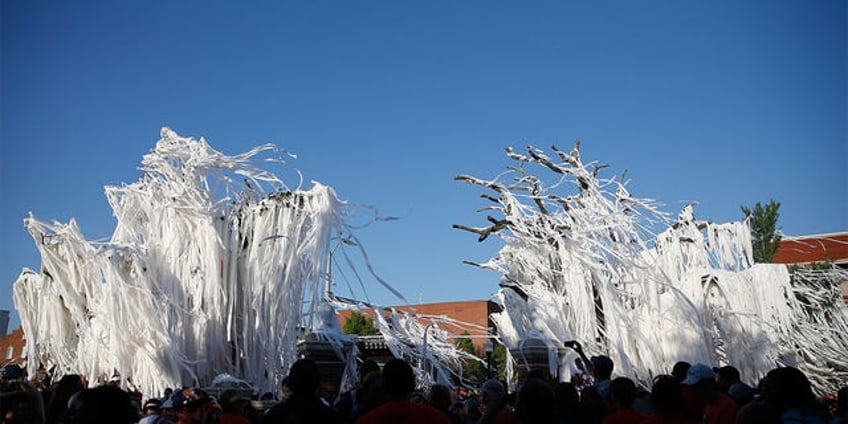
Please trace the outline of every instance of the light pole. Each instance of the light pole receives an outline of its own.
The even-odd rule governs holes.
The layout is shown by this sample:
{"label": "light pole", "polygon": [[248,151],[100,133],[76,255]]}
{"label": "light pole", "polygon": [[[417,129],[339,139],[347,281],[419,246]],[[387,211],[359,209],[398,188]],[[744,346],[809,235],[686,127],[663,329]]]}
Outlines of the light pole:
{"label": "light pole", "polygon": [[492,356],[494,347],[492,341],[488,338],[484,346],[487,360],[487,378],[492,378]]}

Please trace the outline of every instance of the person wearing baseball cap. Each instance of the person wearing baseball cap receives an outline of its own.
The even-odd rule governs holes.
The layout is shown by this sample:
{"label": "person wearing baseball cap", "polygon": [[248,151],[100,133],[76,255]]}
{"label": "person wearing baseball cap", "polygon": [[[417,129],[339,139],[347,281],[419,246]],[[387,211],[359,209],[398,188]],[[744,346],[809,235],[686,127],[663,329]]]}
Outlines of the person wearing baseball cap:
{"label": "person wearing baseball cap", "polygon": [[696,398],[704,404],[702,422],[709,424],[731,424],[735,423],[738,408],[735,402],[730,398],[718,390],[715,373],[711,367],[702,363],[696,363],[689,368],[686,379],[683,380],[682,385],[691,387]]}
{"label": "person wearing baseball cap", "polygon": [[229,388],[220,394],[218,401],[222,409],[222,413],[219,424],[250,424],[250,420],[244,415],[246,407],[250,401],[250,398],[241,392]]}
{"label": "person wearing baseball cap", "polygon": [[213,399],[206,392],[201,389],[192,387],[188,387],[181,390],[175,391],[171,398],[176,416],[176,420],[175,424],[202,424],[217,423],[219,416],[219,408]]}

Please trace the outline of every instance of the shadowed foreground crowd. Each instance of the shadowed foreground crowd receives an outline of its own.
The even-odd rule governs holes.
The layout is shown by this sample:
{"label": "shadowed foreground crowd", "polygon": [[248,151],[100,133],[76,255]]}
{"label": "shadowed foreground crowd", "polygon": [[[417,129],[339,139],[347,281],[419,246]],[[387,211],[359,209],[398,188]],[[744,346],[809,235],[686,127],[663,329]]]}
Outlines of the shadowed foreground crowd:
{"label": "shadowed foreground crowd", "polygon": [[848,388],[841,389],[836,397],[816,398],[806,376],[796,368],[785,367],[773,369],[754,388],[742,382],[738,371],[730,366],[715,368],[702,364],[677,363],[668,375],[657,376],[649,390],[624,377],[612,378],[614,364],[606,355],[586,359],[578,345],[577,349],[585,361],[587,372],[570,382],[551,382],[541,374],[531,372],[516,393],[508,393],[503,382],[493,379],[485,381],[475,393],[452,391],[445,386],[434,385],[426,392],[417,389],[413,369],[404,360],[392,359],[381,368],[368,360],[361,366],[358,384],[353,390],[343,393],[331,404],[320,396],[319,369],[313,361],[303,358],[293,364],[283,384],[281,402],[267,401],[271,394],[252,400],[233,390],[226,390],[214,398],[199,388],[187,387],[149,400],[141,406],[139,394],[124,392],[115,383],[85,390],[81,377],[75,375],[65,376],[49,390],[39,391],[14,372],[4,369],[0,402],[0,424],[21,423],[75,424],[82,423],[195,424],[349,423],[364,424],[402,423],[443,424],[579,423],[606,424],[643,423],[654,424],[677,423],[847,423],[846,399]]}

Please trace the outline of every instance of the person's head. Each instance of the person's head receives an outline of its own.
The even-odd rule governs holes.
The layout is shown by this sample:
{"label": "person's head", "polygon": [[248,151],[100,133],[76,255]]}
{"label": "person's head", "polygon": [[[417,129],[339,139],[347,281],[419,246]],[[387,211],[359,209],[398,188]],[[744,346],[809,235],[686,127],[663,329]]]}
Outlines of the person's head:
{"label": "person's head", "polygon": [[580,391],[580,409],[590,415],[599,417],[604,415],[606,411],[606,405],[604,400],[597,388],[593,386],[585,387]]}
{"label": "person's head", "polygon": [[395,358],[387,362],[384,366],[382,372],[382,385],[384,393],[390,398],[395,399],[408,397],[414,391],[416,384],[414,373],[410,365],[404,360]]}
{"label": "person's head", "polygon": [[691,366],[691,364],[687,362],[683,361],[679,361],[674,364],[672,369],[671,374],[679,383],[686,379],[688,371]]}
{"label": "person's head", "polygon": [[717,387],[721,392],[726,393],[728,392],[730,387],[735,384],[740,382],[740,373],[738,369],[732,366],[729,365],[720,367],[715,370],[716,376]]}
{"label": "person's head", "polygon": [[175,411],[173,406],[173,402],[170,398],[166,399],[162,402],[159,414],[161,416],[173,420],[176,416]]}
{"label": "person's head", "polygon": [[42,396],[32,385],[22,379],[16,379],[6,380],[0,380],[0,415],[0,422],[19,423],[41,423],[45,422],[45,414]]}
{"label": "person's head", "polygon": [[654,410],[658,413],[669,414],[682,412],[684,407],[681,385],[674,376],[666,375],[662,375],[655,378],[651,393],[651,402]]}
{"label": "person's head", "polygon": [[704,399],[710,400],[716,396],[716,377],[712,368],[705,364],[701,363],[696,363],[689,368],[686,379],[681,383],[685,386],[692,387],[696,395]]}
{"label": "person's head", "polygon": [[840,389],[837,393],[836,405],[836,409],[835,413],[837,417],[848,419],[848,385]]}
{"label": "person's head", "polygon": [[560,382],[554,387],[555,406],[564,411],[577,411],[579,404],[579,395],[575,386],[575,385],[569,382]]}
{"label": "person's head", "polygon": [[613,406],[617,409],[629,409],[631,406],[636,396],[637,388],[635,384],[631,379],[624,377],[619,377],[612,380],[610,386],[610,400]]}
{"label": "person's head", "polygon": [[462,414],[472,420],[480,416],[479,404],[476,398],[470,397],[463,402]]}
{"label": "person's head", "polygon": [[777,423],[779,422],[779,418],[772,407],[765,402],[761,401],[754,401],[740,407],[737,414],[736,421],[737,424],[766,424]]}
{"label": "person's head", "polygon": [[554,396],[553,392],[550,388],[543,380],[535,378],[530,378],[525,381],[518,393],[516,409],[516,414],[520,422],[527,424],[536,423],[541,423],[548,424],[552,422],[553,416]]}
{"label": "person's head", "polygon": [[218,397],[218,402],[224,413],[241,414],[243,413],[250,400],[250,398],[237,390],[229,389],[222,392]]}
{"label": "person's head", "polygon": [[199,388],[189,387],[175,392],[171,399],[178,424],[199,424],[211,422],[217,418],[217,405],[215,405],[213,400],[206,392]]}
{"label": "person's head", "polygon": [[591,361],[594,375],[598,379],[610,379],[614,368],[614,364],[610,357],[605,355],[599,355],[591,358]]}
{"label": "person's head", "polygon": [[382,374],[379,372],[371,372],[364,377],[357,392],[357,397],[361,399],[361,403],[367,408],[371,408],[376,406],[382,404],[385,399],[385,394],[383,393],[382,380]]}
{"label": "person's head", "polygon": [[308,358],[303,358],[296,361],[290,368],[287,382],[293,394],[299,396],[317,396],[317,391],[320,385],[320,374],[317,364],[312,360]]}
{"label": "person's head", "polygon": [[480,396],[483,403],[487,405],[500,401],[505,395],[505,389],[502,383],[495,379],[489,379],[482,384],[480,390]]}
{"label": "person's head", "polygon": [[47,416],[53,420],[57,420],[66,412],[68,401],[73,394],[85,389],[81,376],[74,374],[64,375],[57,383],[54,383],[47,407]]}
{"label": "person's head", "polygon": [[70,422],[74,424],[95,423],[130,423],[138,419],[137,409],[133,406],[129,394],[113,384],[80,391],[76,404],[78,409],[68,412],[72,417]]}
{"label": "person's head", "polygon": [[161,407],[161,401],[155,398],[151,398],[144,403],[143,410],[143,415],[150,415],[159,414]]}
{"label": "person's head", "polygon": [[798,408],[811,408],[816,404],[815,397],[812,391],[811,384],[803,372],[793,367],[784,367],[774,369],[768,372],[763,383],[763,398],[780,414],[786,410]]}
{"label": "person's head", "polygon": [[439,384],[434,384],[430,389],[428,399],[428,404],[437,409],[446,412],[449,410],[452,400],[450,390],[447,386]]}
{"label": "person's head", "polygon": [[281,398],[282,400],[286,400],[291,396],[293,392],[291,387],[290,378],[286,375],[281,382]]}
{"label": "person's head", "polygon": [[372,359],[367,359],[360,365],[358,370],[359,378],[360,383],[364,378],[365,376],[373,372],[380,372],[380,368],[378,363]]}
{"label": "person's head", "polygon": [[169,388],[166,388],[164,391],[164,399],[170,399],[173,393],[173,389]]}
{"label": "person's head", "polygon": [[728,389],[727,394],[730,398],[734,400],[737,404],[740,407],[754,400],[756,396],[756,390],[744,383],[740,381],[731,385]]}

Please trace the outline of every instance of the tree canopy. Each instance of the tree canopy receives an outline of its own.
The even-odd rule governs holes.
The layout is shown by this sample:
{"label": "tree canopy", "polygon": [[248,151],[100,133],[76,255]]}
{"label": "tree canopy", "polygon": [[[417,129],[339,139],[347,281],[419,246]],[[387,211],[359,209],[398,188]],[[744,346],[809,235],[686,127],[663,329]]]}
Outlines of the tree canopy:
{"label": "tree canopy", "polygon": [[366,317],[357,311],[353,311],[343,325],[343,330],[345,334],[357,334],[361,336],[374,335],[378,334],[378,331],[374,325],[373,319]]}
{"label": "tree canopy", "polygon": [[749,208],[743,205],[741,209],[750,222],[752,237],[753,258],[756,263],[767,263],[771,262],[779,246],[781,238],[776,225],[779,217],[779,212],[780,202],[770,200],[765,206],[758,201],[753,208]]}

